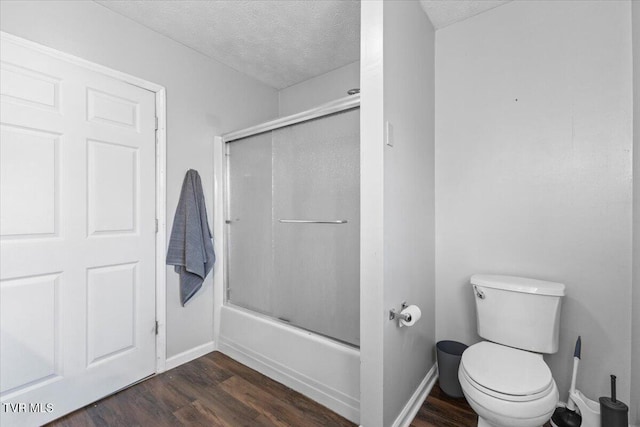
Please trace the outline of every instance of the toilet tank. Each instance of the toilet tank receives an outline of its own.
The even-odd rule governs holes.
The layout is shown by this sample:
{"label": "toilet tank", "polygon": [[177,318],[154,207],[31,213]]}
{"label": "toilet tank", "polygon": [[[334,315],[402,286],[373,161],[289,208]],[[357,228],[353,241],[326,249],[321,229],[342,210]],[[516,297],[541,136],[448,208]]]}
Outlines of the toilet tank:
{"label": "toilet tank", "polygon": [[561,299],[565,293],[565,284],[511,276],[487,275],[473,275],[470,280],[474,293],[477,318],[477,332],[484,339],[509,346],[538,353],[555,353],[558,349],[559,326]]}

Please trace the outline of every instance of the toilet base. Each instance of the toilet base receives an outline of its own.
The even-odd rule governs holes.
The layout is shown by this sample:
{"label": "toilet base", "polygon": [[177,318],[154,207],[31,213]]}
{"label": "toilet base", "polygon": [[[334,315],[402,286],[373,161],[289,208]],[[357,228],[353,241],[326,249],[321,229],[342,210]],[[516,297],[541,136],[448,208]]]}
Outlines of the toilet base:
{"label": "toilet base", "polygon": [[478,420],[477,427],[506,427],[497,425],[491,423],[485,419],[479,416],[478,415]]}
{"label": "toilet base", "polygon": [[497,427],[487,421],[483,418],[479,416],[478,419],[477,427]]}
{"label": "toilet base", "polygon": [[478,427],[540,427],[551,418],[559,398],[556,383],[552,382],[551,387],[536,399],[521,401],[512,401],[498,398],[483,392],[474,385],[468,377],[464,368],[464,358],[459,369],[459,379],[465,398],[478,417]]}

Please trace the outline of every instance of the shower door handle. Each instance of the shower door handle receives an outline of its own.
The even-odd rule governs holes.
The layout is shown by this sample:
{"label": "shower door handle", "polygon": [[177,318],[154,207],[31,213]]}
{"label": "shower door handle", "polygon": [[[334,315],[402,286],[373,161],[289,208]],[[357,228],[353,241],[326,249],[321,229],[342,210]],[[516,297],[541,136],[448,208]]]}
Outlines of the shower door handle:
{"label": "shower door handle", "polygon": [[344,224],[348,222],[347,220],[310,220],[288,219],[279,219],[280,224],[281,223],[309,223],[330,224]]}

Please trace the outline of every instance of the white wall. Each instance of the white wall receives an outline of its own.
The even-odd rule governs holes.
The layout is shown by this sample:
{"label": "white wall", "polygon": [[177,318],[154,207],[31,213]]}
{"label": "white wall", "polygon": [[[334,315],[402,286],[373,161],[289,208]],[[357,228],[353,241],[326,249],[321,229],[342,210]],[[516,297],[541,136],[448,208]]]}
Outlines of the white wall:
{"label": "white wall", "polygon": [[634,1],[632,5],[633,45],[633,66],[634,108],[633,131],[633,173],[634,177],[633,190],[633,270],[633,301],[632,306],[633,318],[631,366],[631,397],[630,422],[640,427],[640,2]]}
{"label": "white wall", "polygon": [[471,344],[477,341],[474,303],[468,280],[473,273],[511,274],[562,282],[567,285],[567,295],[563,301],[559,352],[547,358],[564,400],[567,395],[574,342],[582,334],[583,356],[577,385],[590,399],[609,394],[609,373],[618,374],[619,398],[628,403],[630,394],[632,163],[632,92],[630,2],[569,1],[537,2],[516,1],[438,31],[436,45],[436,224],[437,339],[455,339]]}
{"label": "white wall", "polygon": [[384,302],[384,271],[383,260],[384,236],[383,232],[384,210],[384,127],[383,22],[384,2],[361,2],[361,126],[360,131],[361,137],[360,156],[361,184],[360,287],[360,425],[368,427],[381,426],[383,421],[384,397],[383,381],[384,365],[384,341],[383,328],[386,321]]}
{"label": "white wall", "polygon": [[281,90],[279,92],[279,110],[280,116],[286,116],[310,109],[322,104],[347,96],[347,91],[354,88],[359,88],[360,84],[360,60],[352,63]]}
{"label": "white wall", "polygon": [[[362,2],[361,131],[361,300],[361,424],[368,427],[389,426],[402,422],[410,411],[409,403],[434,365],[435,324],[434,169],[434,58],[434,29],[418,3],[413,1]],[[390,308],[400,309],[403,301],[420,306],[424,316],[415,326],[399,329],[397,320],[388,320]],[[392,123],[394,147],[385,145],[385,121]]]}
{"label": "white wall", "polygon": [[[5,31],[165,86],[167,91],[168,118],[167,131],[167,215],[169,236],[184,173],[190,168],[198,170],[202,178],[210,221],[213,213],[213,177],[212,142],[215,135],[270,119],[277,115],[278,102],[277,91],[123,17],[91,1],[49,1],[11,2],[1,1],[0,28]],[[172,268],[167,268],[167,356],[171,357],[212,341],[213,335],[212,276],[208,277],[198,295],[182,309],[179,302],[178,279]]]}
{"label": "white wall", "polygon": [[411,328],[399,328],[396,321],[386,321],[384,325],[384,426],[392,424],[435,363],[435,184],[434,180],[435,76],[435,30],[417,1],[384,2],[384,117],[393,127],[394,147],[384,146],[384,309],[399,308],[403,301],[421,308],[423,318]]}

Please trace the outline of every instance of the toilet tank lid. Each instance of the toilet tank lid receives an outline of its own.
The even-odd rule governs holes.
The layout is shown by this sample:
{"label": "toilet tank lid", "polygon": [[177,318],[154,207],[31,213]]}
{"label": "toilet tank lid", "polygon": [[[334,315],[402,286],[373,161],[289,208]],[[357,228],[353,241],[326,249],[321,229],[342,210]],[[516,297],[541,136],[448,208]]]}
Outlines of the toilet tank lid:
{"label": "toilet tank lid", "polygon": [[514,276],[477,274],[472,276],[470,280],[471,284],[481,286],[516,292],[554,296],[565,296],[565,285],[561,283],[552,282]]}

